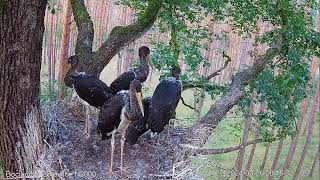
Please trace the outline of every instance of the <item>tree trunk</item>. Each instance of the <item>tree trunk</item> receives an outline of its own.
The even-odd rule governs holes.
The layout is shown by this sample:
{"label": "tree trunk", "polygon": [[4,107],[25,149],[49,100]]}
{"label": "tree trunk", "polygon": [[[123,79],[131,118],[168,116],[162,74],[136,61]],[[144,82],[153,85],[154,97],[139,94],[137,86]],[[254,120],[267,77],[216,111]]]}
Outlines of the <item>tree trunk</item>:
{"label": "tree trunk", "polygon": [[66,0],[65,3],[65,7],[63,21],[63,34],[62,41],[60,58],[59,71],[59,82],[60,86],[59,95],[60,100],[63,100],[65,97],[65,87],[64,80],[67,68],[67,62],[69,46],[70,32],[70,24],[72,12],[71,11],[71,4],[70,0]]}
{"label": "tree trunk", "polygon": [[[271,143],[268,143],[267,147],[266,148],[266,149],[262,163],[260,167],[260,170],[263,170],[265,166],[267,159],[270,147]],[[272,136],[274,133],[275,128],[274,125],[271,131]]]}
{"label": "tree trunk", "polygon": [[[310,93],[309,95],[308,93],[307,98],[304,99],[301,110],[300,117],[300,118],[296,126],[296,133],[291,142],[290,145],[287,157],[283,168],[283,172],[286,172],[289,168],[290,170],[291,163],[294,156],[295,152],[300,136],[301,129],[303,128],[303,125],[305,121],[305,116],[307,113],[310,101]],[[311,67],[310,72],[311,70],[311,86],[313,86],[313,83],[316,76],[316,71],[318,67],[318,59],[314,58],[312,61]],[[308,122],[306,122],[305,128],[303,134],[304,136],[308,125]],[[279,180],[283,180],[284,178],[284,174],[286,173],[283,173]]]}
{"label": "tree trunk", "polygon": [[[249,131],[251,124],[252,118],[253,106],[254,106],[252,101],[251,104],[249,108],[247,113],[245,115],[245,119],[244,130],[242,140],[242,144],[245,144],[247,141],[249,133]],[[239,175],[242,170],[242,168],[244,160],[245,152],[245,148],[244,148],[239,151],[239,157],[237,163],[237,168],[236,173],[237,171],[236,179],[240,179],[241,176]]]}
{"label": "tree trunk", "polygon": [[54,21],[54,14],[53,14],[49,12],[48,15],[49,17],[50,15],[50,31],[48,39],[49,39],[48,44],[48,70],[47,68],[48,74],[48,84],[49,96],[51,99],[52,91],[52,53],[53,41],[52,41]]}
{"label": "tree trunk", "polygon": [[[269,172],[275,172],[276,167],[280,158],[280,157],[282,150],[283,146],[284,138],[281,138],[278,145],[277,151],[272,164],[271,171]],[[271,180],[272,179],[274,175],[272,174],[270,174],[268,178],[268,180]]]}
{"label": "tree trunk", "polygon": [[[285,172],[290,169],[291,163],[294,156],[297,145],[299,141],[300,135],[300,130],[302,127],[302,123],[303,125],[305,115],[307,111],[307,109],[309,102],[309,97],[307,97],[303,102],[300,115],[300,118],[297,124],[296,133],[292,140],[291,141],[287,157],[283,168],[283,172]],[[280,179],[278,180],[283,180],[284,178],[284,174],[286,173],[283,173],[280,177]]]}
{"label": "tree trunk", "polygon": [[[54,25],[52,34],[53,38],[52,43],[52,62],[51,75],[53,82],[55,79],[55,68],[57,52],[56,49],[57,51],[57,37],[58,19],[59,15],[57,13],[53,16],[55,16],[53,24]],[[54,89],[54,84],[53,87]]]}
{"label": "tree trunk", "polygon": [[309,144],[310,144],[314,128],[316,121],[317,114],[319,109],[320,95],[320,81],[318,81],[316,97],[314,98],[316,98],[312,109],[311,114],[309,118],[310,124],[309,122],[308,132],[306,140],[301,157],[298,164],[295,174],[293,178],[294,180],[298,179],[304,160],[308,151]]}
{"label": "tree trunk", "polygon": [[44,48],[43,57],[44,55],[43,64],[47,65],[45,64],[47,64],[47,60],[48,56],[47,57],[48,52],[47,54],[48,48],[48,32],[49,34],[48,29],[49,29],[48,26],[48,20],[49,22],[48,17],[49,13],[50,12],[46,11],[45,16],[45,20],[44,25],[45,23],[44,39]]}
{"label": "tree trunk", "polygon": [[[249,171],[251,167],[252,162],[254,157],[255,152],[257,143],[256,143],[252,146],[248,161],[246,167],[247,172],[249,172]],[[258,139],[259,138],[259,134],[260,126],[258,122],[257,125],[257,126],[255,130],[255,139]],[[263,112],[265,111],[265,105],[263,102],[260,106],[260,110],[258,111]]]}
{"label": "tree trunk", "polygon": [[[310,177],[314,176],[313,175],[314,170],[316,165],[317,160],[318,162],[318,158],[320,155],[320,145],[319,143],[318,150],[314,159],[313,164],[310,171],[309,176]],[[320,164],[319,165],[320,167]]]}
{"label": "tree trunk", "polygon": [[42,43],[44,28],[44,18],[46,6],[46,1],[42,0],[16,1],[10,1],[6,0],[2,2],[0,10],[0,35],[1,39],[0,48],[2,52],[0,54],[0,90],[1,88],[0,98],[0,159],[3,171],[8,171],[16,173],[30,173],[34,171],[36,167],[38,159],[44,151],[42,126],[39,100],[40,84],[40,75],[41,61]]}

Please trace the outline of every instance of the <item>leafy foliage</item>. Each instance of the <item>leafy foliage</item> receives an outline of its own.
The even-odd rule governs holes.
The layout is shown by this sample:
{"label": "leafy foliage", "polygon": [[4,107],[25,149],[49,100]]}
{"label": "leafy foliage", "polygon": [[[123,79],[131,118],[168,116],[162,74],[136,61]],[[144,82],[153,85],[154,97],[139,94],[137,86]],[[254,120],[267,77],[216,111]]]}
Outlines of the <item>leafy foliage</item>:
{"label": "leafy foliage", "polygon": [[[48,81],[42,82],[41,85],[41,94],[40,98],[41,102],[57,101],[59,98],[59,87],[58,89],[59,84],[58,80],[52,80],[51,86]],[[51,93],[50,90],[50,85],[51,87]]]}
{"label": "leafy foliage", "polygon": [[[170,43],[164,42],[154,43],[154,63],[156,68],[166,74],[171,67],[182,62],[188,66],[188,71],[183,74],[182,79],[188,83],[199,84],[203,84],[203,88],[210,92],[206,87],[211,87],[210,82],[204,77],[198,74],[198,70],[200,66],[209,66],[207,60],[202,56],[201,51],[207,49],[206,44],[210,43],[214,38],[212,33],[208,30],[206,20],[211,18],[215,21],[228,23],[233,32],[237,33],[243,37],[251,37],[255,31],[258,20],[270,25],[272,30],[266,32],[255,39],[257,44],[265,44],[272,46],[281,39],[281,52],[279,53],[275,62],[270,62],[268,66],[259,76],[256,80],[249,83],[249,88],[245,89],[247,97],[243,99],[239,106],[240,111],[245,111],[252,100],[251,95],[254,90],[257,94],[257,103],[266,102],[268,111],[264,113],[258,113],[258,117],[262,128],[261,133],[265,135],[270,134],[271,126],[275,125],[279,127],[280,133],[289,134],[293,134],[295,127],[295,121],[299,115],[297,109],[301,101],[305,98],[310,79],[310,70],[311,59],[315,56],[319,56],[320,34],[314,31],[315,21],[312,11],[317,9],[318,3],[316,0],[295,1],[281,0],[259,0],[255,1],[249,0],[180,0],[176,1],[164,0],[162,9],[159,15],[158,21],[156,25],[160,32],[171,32]],[[119,0],[118,2],[129,6],[141,12],[151,0],[144,1],[138,0]],[[212,98],[226,91],[226,88],[213,88],[214,92]]]}

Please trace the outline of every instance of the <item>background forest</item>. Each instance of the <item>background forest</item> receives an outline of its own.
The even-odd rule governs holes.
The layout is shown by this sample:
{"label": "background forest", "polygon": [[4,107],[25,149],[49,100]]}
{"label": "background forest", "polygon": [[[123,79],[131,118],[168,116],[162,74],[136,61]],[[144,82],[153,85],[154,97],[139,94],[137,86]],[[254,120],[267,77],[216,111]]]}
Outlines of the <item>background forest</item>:
{"label": "background forest", "polygon": [[[226,21],[215,21],[213,17],[189,14],[193,20],[187,24],[189,30],[175,30],[182,27],[179,21],[184,21],[184,17],[173,18],[167,17],[162,17],[166,22],[155,22],[158,24],[136,41],[127,46],[111,60],[99,77],[109,85],[118,75],[124,72],[136,62],[138,46],[146,45],[152,48],[154,68],[149,79],[145,84],[145,94],[151,95],[161,75],[166,73],[170,64],[179,63],[187,80],[197,80],[207,76],[221,69],[220,75],[209,79],[208,83],[212,82],[220,85],[229,84],[234,73],[254,63],[254,53],[260,54],[268,48],[255,42],[255,38],[272,29],[273,25],[258,19],[252,24],[251,30],[243,29],[244,33],[235,32],[233,27]],[[264,116],[260,113],[266,111],[264,104],[254,100],[250,107],[250,114],[246,116],[235,107],[225,118],[229,120],[221,122],[206,144],[206,148],[224,148],[234,146],[242,142],[246,142],[279,133],[280,138],[271,142],[255,143],[245,149],[214,155],[198,156],[193,159],[193,164],[196,168],[196,172],[207,178],[230,176],[230,170],[237,168],[237,161],[241,161],[242,169],[265,170],[261,172],[267,173],[271,170],[280,172],[285,164],[290,145],[294,141],[294,137],[282,135],[281,128],[273,126],[269,120],[259,122],[259,116]],[[302,155],[306,153],[301,170],[303,178],[319,177],[319,172],[314,170],[319,155],[319,117],[314,117],[312,109],[315,100],[316,83],[319,72],[316,58],[314,58],[311,67],[313,84],[310,89],[304,102],[297,105],[297,110],[301,111],[299,117],[300,124],[295,154],[292,160],[288,179],[292,179]],[[58,100],[58,90],[59,63],[64,62],[58,57],[61,57],[64,24],[63,15],[66,10],[64,1],[52,1],[49,5],[45,18],[45,30],[42,63],[42,100],[47,101]],[[115,26],[124,26],[133,22],[137,17],[137,10],[121,4],[129,4],[133,7],[139,7],[144,5],[131,5],[130,1],[126,2],[114,2],[106,0],[98,1],[93,0],[85,2],[95,28],[93,49],[100,47]],[[216,98],[216,89],[205,91],[199,87],[183,91],[183,97],[186,103],[196,108],[197,112],[185,106],[180,102],[177,112],[177,117],[174,121],[176,126],[189,126],[205,115]],[[68,55],[72,55],[74,51],[77,32],[75,22],[71,18],[68,25],[70,29]],[[315,29],[318,25],[319,14],[317,10],[311,10]],[[311,133],[307,152],[303,152],[304,147],[309,133]],[[227,53],[232,62],[227,63],[222,53]],[[183,60],[177,61],[179,54],[183,54]],[[308,128],[308,124],[313,121],[317,124]],[[171,32],[167,30],[169,25],[174,27]],[[253,179],[259,178],[264,179],[263,174],[262,177],[254,177]],[[251,31],[250,35],[245,31]]]}
{"label": "background forest", "polygon": [[[151,49],[153,67],[148,79],[144,84],[143,91],[144,97],[151,96],[160,79],[167,76],[171,67],[178,65],[182,70],[183,94],[184,105],[180,100],[176,113],[176,117],[161,135],[160,142],[143,137],[138,142],[139,148],[129,146],[126,159],[127,177],[139,179],[147,178],[200,179],[320,179],[320,94],[319,75],[320,15],[317,1],[308,0],[304,1],[255,1],[239,0],[231,1],[207,0],[181,0],[177,1],[163,0],[156,20],[146,33],[141,33],[141,37],[128,42],[107,64],[86,69],[85,61],[82,68],[98,76],[108,85],[117,77],[131,67],[138,66],[138,47],[145,45]],[[95,172],[95,177],[121,178],[119,172],[110,177],[105,166],[110,158],[105,156],[108,152],[109,142],[99,143],[99,137],[94,137],[88,142],[79,143],[82,137],[80,132],[83,128],[84,112],[83,106],[72,97],[73,89],[64,87],[63,80],[68,70],[66,64],[67,58],[74,54],[82,54],[79,39],[78,28],[87,22],[87,15],[81,8],[77,0],[52,0],[47,3],[45,14],[41,67],[41,103],[46,143],[48,151],[40,164],[41,169],[45,171],[62,172],[84,171]],[[108,38],[126,33],[122,28],[137,21],[151,21],[144,16],[149,7],[156,7],[160,1],[118,0],[83,0],[93,24],[92,52],[98,52]],[[204,138],[197,143],[186,143],[178,137],[189,132],[187,139],[197,136]],[[192,158],[177,158],[184,149],[192,150]],[[213,124],[211,128],[192,128],[204,122],[209,122]],[[148,157],[144,157],[144,150],[153,155],[154,161],[149,162]],[[225,109],[218,108],[227,100]],[[93,117],[96,124],[98,112]],[[245,176],[235,176],[242,171]],[[243,93],[239,95],[237,89],[241,89]],[[75,12],[80,19],[74,19]]]}

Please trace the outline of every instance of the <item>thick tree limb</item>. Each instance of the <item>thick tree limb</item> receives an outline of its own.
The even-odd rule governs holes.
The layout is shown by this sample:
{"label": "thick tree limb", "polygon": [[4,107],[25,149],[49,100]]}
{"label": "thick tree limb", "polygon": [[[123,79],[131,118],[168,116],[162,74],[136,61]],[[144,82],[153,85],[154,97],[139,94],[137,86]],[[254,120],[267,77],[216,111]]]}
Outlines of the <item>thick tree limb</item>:
{"label": "thick tree limb", "polygon": [[[109,37],[96,52],[92,52],[92,48],[94,33],[94,29],[92,21],[88,12],[86,8],[83,0],[71,0],[72,5],[73,13],[76,23],[78,30],[77,42],[76,45],[75,54],[79,56],[80,60],[78,70],[86,72],[88,74],[98,77],[103,69],[118,52],[125,46],[139,38],[147,32],[152,26],[156,20],[157,16],[162,4],[162,0],[151,0],[143,13],[138,19],[137,21],[129,25],[123,27],[119,26],[114,28],[111,33]],[[67,74],[68,75],[72,73],[70,70]]]}
{"label": "thick tree limb", "polygon": [[93,23],[89,14],[86,8],[83,0],[71,0],[71,3],[74,17],[78,30],[77,40],[75,50],[75,54],[82,58],[84,58],[92,53],[92,46],[94,35],[94,30]]}
{"label": "thick tree limb", "polygon": [[123,27],[119,26],[113,29],[108,39],[101,46],[96,53],[95,59],[97,59],[96,63],[97,65],[94,71],[95,74],[100,73],[103,69],[110,61],[114,55],[115,55],[125,46],[139,38],[147,32],[152,26],[156,20],[157,16],[162,4],[162,0],[151,0],[147,8],[142,15],[138,19],[137,21],[132,24]]}
{"label": "thick tree limb", "polygon": [[226,148],[210,149],[208,149],[200,148],[188,145],[181,145],[181,147],[186,148],[192,149],[190,150],[193,151],[194,154],[203,155],[218,154],[222,154],[231,152],[240,150],[246,147],[247,146],[254,144],[265,142],[272,142],[277,140],[277,138],[273,138],[271,139],[267,139],[269,140],[263,139],[258,139],[247,142],[243,144],[241,144],[234,146]]}
{"label": "thick tree limb", "polygon": [[239,102],[244,96],[243,90],[249,81],[255,79],[262,71],[265,68],[266,64],[276,57],[280,50],[280,45],[276,45],[275,47],[268,49],[266,53],[260,56],[256,59],[254,64],[250,67],[237,73],[232,79],[232,83],[231,83],[229,91],[211,106],[210,110],[200,122],[194,125],[193,130],[191,135],[187,135],[193,137],[189,140],[188,144],[192,144],[194,146],[198,147],[202,147],[206,142],[208,138],[211,134],[213,130],[232,107],[239,103]]}

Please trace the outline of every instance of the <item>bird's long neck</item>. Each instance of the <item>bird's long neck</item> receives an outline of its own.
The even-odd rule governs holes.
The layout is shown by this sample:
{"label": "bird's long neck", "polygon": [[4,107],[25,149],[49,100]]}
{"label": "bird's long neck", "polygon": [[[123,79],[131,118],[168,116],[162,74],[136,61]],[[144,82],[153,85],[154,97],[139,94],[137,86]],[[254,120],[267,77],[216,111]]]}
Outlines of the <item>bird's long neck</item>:
{"label": "bird's long neck", "polygon": [[126,103],[126,116],[130,119],[136,120],[135,119],[142,113],[139,110],[139,105],[137,97],[135,95],[135,91],[133,90],[129,90],[129,97],[127,102]]}
{"label": "bird's long neck", "polygon": [[147,78],[149,74],[149,64],[147,59],[145,58],[141,58],[140,61],[140,66],[138,70],[137,72],[136,70],[136,76],[137,74],[136,80],[137,78],[140,82],[144,82]]}

